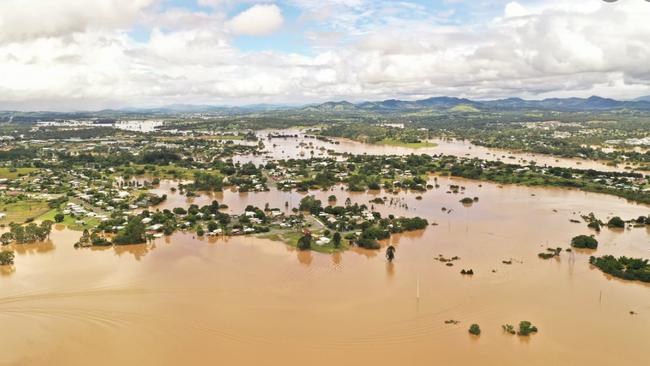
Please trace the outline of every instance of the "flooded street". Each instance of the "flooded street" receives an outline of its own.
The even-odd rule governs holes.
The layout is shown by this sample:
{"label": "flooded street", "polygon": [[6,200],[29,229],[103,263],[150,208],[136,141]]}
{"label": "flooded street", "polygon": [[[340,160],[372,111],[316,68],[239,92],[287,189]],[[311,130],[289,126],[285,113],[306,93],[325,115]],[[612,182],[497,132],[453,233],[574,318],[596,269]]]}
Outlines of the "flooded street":
{"label": "flooded street", "polygon": [[[418,215],[436,223],[425,230],[392,237],[390,241],[397,247],[395,263],[387,264],[382,251],[353,250],[332,255],[298,251],[279,242],[249,237],[195,239],[192,234],[178,233],[146,245],[74,250],[72,245],[81,233],[55,228],[48,243],[16,246],[16,267],[0,274],[0,341],[7,352],[0,353],[1,365],[110,365],[121,364],[164,365],[189,364],[264,365],[360,365],[470,365],[612,365],[624,358],[627,365],[650,364],[650,285],[610,278],[588,264],[589,255],[615,254],[646,258],[650,256],[650,233],[647,228],[615,231],[605,228],[597,237],[601,246],[595,251],[562,252],[559,259],[541,260],[536,257],[548,247],[568,247],[571,236],[594,233],[582,222],[578,224],[568,221],[593,211],[601,220],[616,215],[626,218],[649,214],[650,209],[615,197],[569,190],[506,186],[449,178],[437,178],[441,187],[422,194],[422,200],[416,200],[417,193],[349,193],[341,190],[312,192],[325,202],[330,194],[336,194],[341,205],[348,195],[353,202],[366,203],[376,195],[397,198],[400,204],[374,205],[383,214]],[[257,193],[225,192],[193,199],[198,205],[215,199],[230,206],[228,212],[241,212],[247,204],[296,207],[303,194],[272,191]],[[516,324],[527,319],[539,328],[539,333],[526,338],[503,334],[501,324]],[[186,197],[170,193],[163,207],[187,206]],[[437,255],[461,257],[451,268],[434,259]],[[467,334],[469,324],[478,323],[483,331],[478,339]],[[449,183],[466,187],[465,194],[446,194]],[[457,201],[465,196],[481,198],[469,208]],[[460,276],[460,269],[474,269],[474,276]],[[159,190],[166,191],[176,183],[163,181]],[[445,320],[459,320],[459,325],[445,324]]]}

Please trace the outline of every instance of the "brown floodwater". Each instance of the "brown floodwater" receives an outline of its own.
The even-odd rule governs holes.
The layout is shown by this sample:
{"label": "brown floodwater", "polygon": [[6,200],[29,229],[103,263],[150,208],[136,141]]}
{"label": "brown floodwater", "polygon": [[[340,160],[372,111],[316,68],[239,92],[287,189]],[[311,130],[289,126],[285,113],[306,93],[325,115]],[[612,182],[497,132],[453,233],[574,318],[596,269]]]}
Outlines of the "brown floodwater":
{"label": "brown floodwater", "polygon": [[[353,154],[386,155],[431,154],[441,154],[472,158],[478,158],[490,161],[501,161],[512,164],[526,165],[533,162],[540,166],[549,166],[582,169],[593,169],[603,171],[630,171],[625,164],[610,166],[605,162],[585,159],[556,157],[550,155],[516,152],[503,149],[489,148],[475,145],[468,141],[447,139],[434,139],[430,141],[438,145],[434,147],[417,148],[383,145],[369,144],[341,138],[330,138],[338,144],[306,137],[302,131],[297,129],[289,129],[287,130],[265,130],[257,133],[265,145],[264,154],[256,156],[248,155],[237,156],[232,160],[240,162],[252,162],[256,164],[261,164],[269,160],[273,160],[337,156],[330,154],[330,150],[336,154],[348,153]],[[265,137],[270,133],[277,133],[287,135],[298,135],[294,138],[277,138],[269,140]],[[255,144],[247,141],[234,141],[243,144]]]}
{"label": "brown floodwater", "polygon": [[[179,364],[276,365],[609,365],[623,361],[629,365],[650,365],[650,285],[611,278],[588,264],[588,256],[610,254],[650,258],[650,230],[643,228],[616,231],[605,229],[598,235],[599,250],[563,252],[559,259],[541,260],[536,255],[547,247],[567,247],[571,236],[593,233],[585,225],[568,222],[592,211],[603,220],[615,214],[627,219],[650,212],[650,208],[609,196],[569,190],[497,185],[449,178],[437,178],[441,187],[422,194],[403,192],[395,196],[382,192],[354,194],[339,190],[310,192],[324,200],[334,192],[341,205],[348,195],[353,202],[366,203],[376,195],[399,199],[399,204],[374,206],[384,214],[419,215],[438,224],[425,230],[392,237],[389,241],[397,247],[396,260],[389,265],[380,251],[353,250],[332,255],[298,251],[284,244],[251,237],[195,239],[192,234],[180,232],[149,245],[75,250],[72,245],[81,234],[56,227],[47,243],[16,247],[16,264],[0,272],[1,365],[175,365]],[[302,194],[275,191],[243,194],[227,191],[213,196],[203,195],[194,201],[216,199],[229,205],[234,213],[247,205],[296,206]],[[539,333],[526,338],[503,334],[501,324],[515,324],[526,319],[539,327]],[[451,268],[433,259],[439,255],[461,257]],[[483,335],[474,338],[466,332],[471,323],[480,323]],[[446,194],[449,183],[467,187],[464,194]],[[184,197],[171,194],[166,204],[187,206]],[[458,201],[465,196],[480,198],[468,208]],[[474,269],[473,277],[459,275],[460,269]],[[443,323],[451,319],[461,321],[458,325]],[[163,181],[160,191],[174,183]]]}

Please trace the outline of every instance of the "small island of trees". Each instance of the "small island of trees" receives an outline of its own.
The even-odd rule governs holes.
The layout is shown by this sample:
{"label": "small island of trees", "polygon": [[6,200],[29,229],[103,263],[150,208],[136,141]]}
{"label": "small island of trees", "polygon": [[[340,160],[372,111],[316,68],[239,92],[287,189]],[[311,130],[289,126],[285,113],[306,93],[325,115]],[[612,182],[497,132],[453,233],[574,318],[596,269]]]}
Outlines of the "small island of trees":
{"label": "small island of trees", "polygon": [[636,280],[644,282],[650,282],[650,265],[648,259],[629,258],[624,256],[617,258],[611,255],[605,255],[607,256],[597,257],[591,256],[589,262],[604,272],[613,276],[616,277],[628,280]]}
{"label": "small island of trees", "polygon": [[12,265],[14,262],[14,252],[12,251],[0,251],[0,265]]}
{"label": "small island of trees", "polygon": [[481,334],[481,330],[479,325],[477,324],[471,324],[471,325],[468,331],[469,331],[470,334],[477,336]]}
{"label": "small island of trees", "polygon": [[574,237],[571,241],[571,245],[576,248],[593,249],[597,249],[598,245],[598,242],[594,237],[585,235],[581,235]]}

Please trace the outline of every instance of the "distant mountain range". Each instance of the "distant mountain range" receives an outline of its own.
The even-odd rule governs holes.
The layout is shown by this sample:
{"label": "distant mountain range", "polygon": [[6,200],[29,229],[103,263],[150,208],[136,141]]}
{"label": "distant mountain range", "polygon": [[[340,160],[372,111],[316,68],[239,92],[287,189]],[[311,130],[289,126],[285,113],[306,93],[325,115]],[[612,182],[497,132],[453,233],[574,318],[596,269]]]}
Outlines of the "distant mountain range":
{"label": "distant mountain range", "polygon": [[380,101],[369,101],[354,103],[348,101],[328,102],[320,104],[302,105],[270,104],[260,104],[239,106],[198,105],[178,104],[155,108],[133,108],[109,109],[92,112],[32,112],[0,111],[0,122],[13,121],[33,121],[55,119],[95,118],[106,119],[133,118],[149,118],[175,116],[180,114],[197,113],[232,115],[279,113],[299,114],[330,113],[339,114],[380,113],[399,113],[416,112],[422,110],[433,110],[463,113],[486,111],[495,111],[538,110],[568,112],[620,110],[637,110],[650,112],[650,96],[640,97],[634,100],[623,101],[595,96],[587,98],[552,98],[540,100],[526,100],[519,98],[512,98],[492,100],[474,100],[442,96],[412,101],[392,99]]}
{"label": "distant mountain range", "polygon": [[622,101],[595,96],[587,98],[553,98],[541,100],[526,100],[519,98],[512,98],[483,101],[477,101],[463,98],[445,97],[435,97],[413,101],[405,101],[393,99],[375,102],[363,102],[354,104],[346,101],[326,103],[304,107],[304,111],[319,112],[372,111],[376,112],[387,111],[402,111],[428,109],[446,109],[454,111],[504,110],[516,110],[520,109],[543,110],[572,111],[606,110],[623,109],[650,110],[650,96],[639,98],[633,101]]}

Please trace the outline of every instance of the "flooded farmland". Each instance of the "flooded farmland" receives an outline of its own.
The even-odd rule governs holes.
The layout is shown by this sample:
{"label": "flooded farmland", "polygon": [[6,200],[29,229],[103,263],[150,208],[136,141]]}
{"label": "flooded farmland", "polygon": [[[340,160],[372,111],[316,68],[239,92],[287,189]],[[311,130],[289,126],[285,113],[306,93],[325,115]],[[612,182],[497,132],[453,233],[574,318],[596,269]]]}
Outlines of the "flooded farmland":
{"label": "flooded farmland", "polygon": [[[338,199],[367,204],[374,197],[388,197],[388,204],[374,206],[381,214],[419,215],[436,224],[424,230],[391,237],[388,241],[397,248],[396,261],[387,264],[382,252],[357,249],[331,255],[298,251],[284,244],[254,237],[195,238],[193,234],[180,232],[145,245],[74,250],[72,245],[81,233],[55,227],[49,241],[40,244],[16,246],[16,268],[4,269],[0,277],[0,341],[9,352],[0,353],[0,365],[70,365],[136,363],[146,365],[200,364],[215,363],[233,365],[273,364],[352,365],[362,364],[457,365],[581,364],[610,365],[624,358],[629,365],[650,364],[650,286],[611,278],[588,264],[588,256],[609,254],[648,257],[650,253],[650,234],[646,227],[615,231],[605,228],[596,236],[601,244],[596,251],[563,252],[559,257],[544,261],[536,256],[548,247],[568,247],[571,236],[594,233],[585,225],[568,221],[590,212],[603,219],[616,215],[627,218],[648,214],[648,208],[615,197],[569,190],[505,186],[482,182],[439,177],[440,188],[417,194],[408,192],[392,195],[386,192],[352,193],[339,189],[309,192],[324,200],[333,193]],[[247,205],[295,208],[303,194],[273,191],[254,193],[223,192],[194,198],[191,202],[203,204],[215,199],[229,206],[228,211],[239,212]],[[540,331],[529,337],[512,336],[501,331],[501,324],[530,320]],[[175,182],[163,181],[158,191],[170,195],[162,207],[187,206],[187,198],[169,191]],[[458,202],[462,195],[446,193],[449,184],[465,186],[465,195],[481,199],[468,207]],[[481,324],[481,337],[469,336],[467,329],[471,323]],[[434,259],[440,255],[460,258],[452,267]],[[474,269],[474,276],[460,276],[460,269]],[[445,324],[445,320],[457,320],[459,324]]]}

